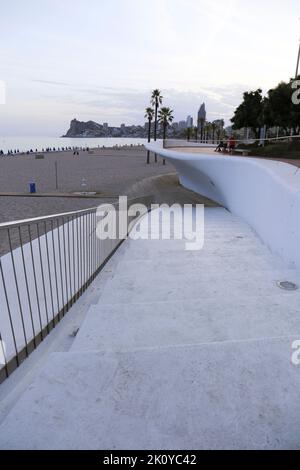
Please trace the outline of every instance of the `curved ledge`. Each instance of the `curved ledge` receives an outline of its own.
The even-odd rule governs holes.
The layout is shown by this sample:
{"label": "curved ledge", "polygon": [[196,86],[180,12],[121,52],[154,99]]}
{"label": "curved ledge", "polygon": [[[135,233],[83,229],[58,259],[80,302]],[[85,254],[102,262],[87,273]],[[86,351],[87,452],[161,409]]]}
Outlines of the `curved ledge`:
{"label": "curved ledge", "polygon": [[295,264],[300,270],[300,174],[299,169],[292,165],[286,163],[253,158],[191,153],[163,148],[161,142],[146,144],[146,148],[169,160],[177,170],[182,185],[221,204],[233,213],[244,219],[258,234],[271,250],[277,253],[289,263]]}

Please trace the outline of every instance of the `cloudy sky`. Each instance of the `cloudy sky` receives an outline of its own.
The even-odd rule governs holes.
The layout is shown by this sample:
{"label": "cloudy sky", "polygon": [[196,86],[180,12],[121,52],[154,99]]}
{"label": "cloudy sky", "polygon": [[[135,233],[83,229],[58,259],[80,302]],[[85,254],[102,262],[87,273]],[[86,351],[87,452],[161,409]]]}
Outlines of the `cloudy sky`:
{"label": "cloudy sky", "polygon": [[6,85],[6,104],[0,106],[0,135],[25,135],[56,136],[66,132],[71,119],[106,121],[113,125],[143,123],[144,108],[148,104],[150,89],[161,88],[166,104],[173,108],[176,120],[184,119],[189,114],[195,115],[202,101],[206,101],[209,119],[223,118],[228,122],[244,90],[262,87],[265,92],[281,80],[288,80],[295,72],[300,32],[300,9],[298,0],[160,0],[0,0],[0,78]]}

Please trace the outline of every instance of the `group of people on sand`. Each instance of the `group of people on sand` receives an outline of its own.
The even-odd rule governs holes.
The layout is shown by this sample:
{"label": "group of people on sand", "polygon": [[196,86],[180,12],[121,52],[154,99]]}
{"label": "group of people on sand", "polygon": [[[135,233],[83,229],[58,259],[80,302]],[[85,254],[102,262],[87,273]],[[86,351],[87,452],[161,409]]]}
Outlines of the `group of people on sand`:
{"label": "group of people on sand", "polygon": [[221,152],[226,153],[233,154],[236,146],[236,141],[234,136],[233,135],[227,140],[221,140],[215,150],[217,152]]}
{"label": "group of people on sand", "polygon": [[52,147],[42,148],[41,150],[35,149],[36,150],[32,149],[26,151],[20,152],[19,148],[14,150],[9,150],[5,153],[4,151],[0,149],[0,156],[12,156],[20,154],[21,155],[28,155],[41,152],[41,153],[58,152],[70,151],[74,151],[74,156],[76,151],[78,155],[78,150],[87,151],[89,151],[89,147],[76,147],[72,146],[74,147]]}

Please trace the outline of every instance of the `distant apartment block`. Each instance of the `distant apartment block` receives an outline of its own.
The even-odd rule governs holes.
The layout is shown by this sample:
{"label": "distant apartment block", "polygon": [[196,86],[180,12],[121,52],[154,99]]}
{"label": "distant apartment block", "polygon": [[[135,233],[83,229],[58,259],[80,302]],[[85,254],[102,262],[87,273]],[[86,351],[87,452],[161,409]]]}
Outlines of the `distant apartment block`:
{"label": "distant apartment block", "polygon": [[193,117],[189,115],[188,117],[187,115],[186,126],[188,128],[192,128],[193,126]]}

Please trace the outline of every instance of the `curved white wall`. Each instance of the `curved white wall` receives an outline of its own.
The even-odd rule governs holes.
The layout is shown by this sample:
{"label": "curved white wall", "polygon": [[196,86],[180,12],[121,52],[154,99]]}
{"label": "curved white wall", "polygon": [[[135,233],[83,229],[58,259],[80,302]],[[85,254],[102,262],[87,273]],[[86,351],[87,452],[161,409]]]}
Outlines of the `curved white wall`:
{"label": "curved white wall", "polygon": [[182,185],[216,201],[249,223],[271,250],[279,254],[289,263],[294,263],[300,270],[300,169],[286,163],[243,157],[231,157],[218,154],[214,155],[201,153],[197,154],[162,148],[162,143],[146,144],[147,149],[154,151],[171,162],[179,173],[180,181]]}

